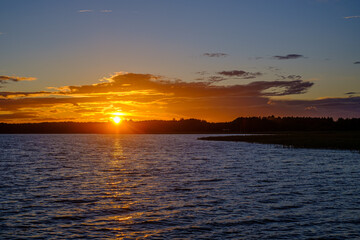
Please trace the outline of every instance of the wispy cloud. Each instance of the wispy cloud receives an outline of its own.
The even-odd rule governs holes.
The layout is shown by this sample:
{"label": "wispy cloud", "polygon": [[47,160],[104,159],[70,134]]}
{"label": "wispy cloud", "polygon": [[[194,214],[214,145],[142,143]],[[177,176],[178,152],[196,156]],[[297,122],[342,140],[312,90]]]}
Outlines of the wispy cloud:
{"label": "wispy cloud", "polygon": [[304,56],[299,54],[290,54],[283,56],[279,55],[273,56],[274,59],[283,60],[296,59],[300,58],[304,58]]}
{"label": "wispy cloud", "polygon": [[225,57],[229,55],[225,53],[221,53],[221,52],[219,53],[204,53],[203,56],[214,58]]}
{"label": "wispy cloud", "polygon": [[360,61],[356,61],[356,62],[353,63],[355,64],[360,64]]}
{"label": "wispy cloud", "polygon": [[232,70],[230,71],[222,71],[217,73],[219,74],[228,77],[237,77],[243,79],[252,79],[262,75],[262,73],[258,72],[248,72],[241,70]]}
{"label": "wispy cloud", "polygon": [[[83,10],[78,10],[77,12],[81,13],[85,13],[96,12],[94,10],[88,9],[81,9]],[[99,10],[99,12],[104,13],[111,13],[112,11],[113,10],[105,9],[103,10]]]}
{"label": "wispy cloud", "polygon": [[0,96],[4,98],[10,98],[27,97],[31,97],[48,96],[53,93],[51,92],[41,91],[39,92],[0,92]]}
{"label": "wispy cloud", "polygon": [[280,80],[300,80],[303,78],[299,75],[290,75],[286,76],[280,75],[276,75],[278,76]]}
{"label": "wispy cloud", "polygon": [[31,77],[27,77],[11,76],[1,75],[0,78],[0,84],[2,84],[6,83],[10,81],[14,82],[25,81],[32,81],[37,79],[38,78]]}
{"label": "wispy cloud", "polygon": [[226,80],[227,80],[227,79],[221,76],[211,76],[207,78],[207,81],[210,83],[215,83],[220,82]]}
{"label": "wispy cloud", "polygon": [[360,15],[356,15],[354,16],[349,16],[343,17],[346,19],[359,18],[360,18]]}
{"label": "wispy cloud", "polygon": [[81,9],[83,10],[78,10],[79,13],[82,13],[93,12],[93,10],[87,9]]}
{"label": "wispy cloud", "polygon": [[359,95],[360,93],[360,92],[356,92],[353,91],[345,93],[345,95],[349,95],[351,97],[355,95]]}
{"label": "wispy cloud", "polygon": [[197,74],[202,76],[208,74],[208,72],[206,71],[197,71],[199,72],[194,72]]}

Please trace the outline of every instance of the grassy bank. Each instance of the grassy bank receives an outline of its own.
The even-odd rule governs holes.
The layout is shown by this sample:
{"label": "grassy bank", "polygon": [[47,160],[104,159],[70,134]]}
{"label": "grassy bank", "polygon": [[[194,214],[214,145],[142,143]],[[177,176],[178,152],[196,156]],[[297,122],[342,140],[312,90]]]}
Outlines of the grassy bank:
{"label": "grassy bank", "polygon": [[240,141],[252,143],[273,144],[278,144],[289,147],[300,148],[328,149],[351,150],[360,151],[360,132],[298,132],[294,133],[281,133],[273,134],[238,136],[240,135],[230,136],[219,136],[199,138],[201,140],[224,141]]}

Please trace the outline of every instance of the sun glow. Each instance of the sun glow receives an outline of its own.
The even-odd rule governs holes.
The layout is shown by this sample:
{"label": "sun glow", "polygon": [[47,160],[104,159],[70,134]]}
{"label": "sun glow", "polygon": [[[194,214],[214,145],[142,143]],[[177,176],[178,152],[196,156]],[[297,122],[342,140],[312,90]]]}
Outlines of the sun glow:
{"label": "sun glow", "polygon": [[121,122],[121,118],[118,116],[114,116],[116,117],[112,117],[112,120],[115,124],[119,124]]}
{"label": "sun glow", "polygon": [[110,118],[112,122],[113,120],[113,123],[117,124],[121,123],[122,119],[122,116],[126,115],[125,114],[121,112],[115,112],[111,113],[112,116]]}

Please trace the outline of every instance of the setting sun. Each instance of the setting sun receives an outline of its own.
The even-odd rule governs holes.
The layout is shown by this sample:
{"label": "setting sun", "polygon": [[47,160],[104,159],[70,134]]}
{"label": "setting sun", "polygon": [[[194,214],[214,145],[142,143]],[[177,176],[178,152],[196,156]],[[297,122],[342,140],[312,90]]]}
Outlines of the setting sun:
{"label": "setting sun", "polygon": [[113,117],[112,119],[115,124],[119,124],[121,122],[121,118],[117,116]]}

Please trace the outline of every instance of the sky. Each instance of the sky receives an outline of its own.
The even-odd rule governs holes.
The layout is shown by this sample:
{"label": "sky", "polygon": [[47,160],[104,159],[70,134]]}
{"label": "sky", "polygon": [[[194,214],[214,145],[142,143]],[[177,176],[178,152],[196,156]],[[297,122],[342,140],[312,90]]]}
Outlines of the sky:
{"label": "sky", "polygon": [[115,116],[135,120],[195,118],[214,122],[231,121],[238,117],[261,116],[293,116],[347,118],[360,117],[360,0],[354,0],[61,0],[0,0],[0,122],[12,123],[66,121],[93,122],[106,122]]}

